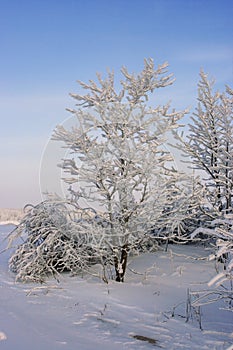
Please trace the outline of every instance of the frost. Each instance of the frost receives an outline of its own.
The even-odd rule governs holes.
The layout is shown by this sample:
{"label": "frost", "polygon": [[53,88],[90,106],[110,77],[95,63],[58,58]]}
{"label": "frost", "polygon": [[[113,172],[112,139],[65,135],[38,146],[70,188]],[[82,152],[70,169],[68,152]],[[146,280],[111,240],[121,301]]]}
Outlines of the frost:
{"label": "frost", "polygon": [[225,275],[224,273],[220,273],[218,274],[208,282],[208,286],[211,286],[215,284],[224,278],[225,280]]}

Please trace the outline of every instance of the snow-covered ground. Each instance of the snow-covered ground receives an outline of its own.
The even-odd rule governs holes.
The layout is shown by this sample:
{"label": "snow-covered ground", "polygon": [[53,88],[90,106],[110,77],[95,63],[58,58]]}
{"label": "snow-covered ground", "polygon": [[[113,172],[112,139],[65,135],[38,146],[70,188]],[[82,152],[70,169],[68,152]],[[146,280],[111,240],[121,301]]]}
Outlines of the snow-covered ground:
{"label": "snow-covered ground", "polygon": [[[227,306],[215,303],[202,306],[200,310],[196,308],[188,312],[193,317],[186,323],[187,290],[193,291],[208,290],[208,282],[216,273],[213,261],[202,259],[210,254],[204,247],[192,246],[179,246],[171,245],[168,252],[161,251],[153,254],[145,254],[130,259],[128,271],[124,283],[111,281],[107,284],[92,276],[81,277],[65,275],[61,276],[59,283],[52,278],[44,285],[15,283],[13,274],[8,271],[8,260],[10,251],[0,254],[0,350],[41,350],[108,349],[151,349],[155,348],[170,349],[233,349],[233,313],[218,308]],[[1,225],[0,230],[0,250],[4,249],[6,245],[4,239],[14,227],[9,225]],[[200,320],[199,310],[201,314],[202,331],[199,326]]]}

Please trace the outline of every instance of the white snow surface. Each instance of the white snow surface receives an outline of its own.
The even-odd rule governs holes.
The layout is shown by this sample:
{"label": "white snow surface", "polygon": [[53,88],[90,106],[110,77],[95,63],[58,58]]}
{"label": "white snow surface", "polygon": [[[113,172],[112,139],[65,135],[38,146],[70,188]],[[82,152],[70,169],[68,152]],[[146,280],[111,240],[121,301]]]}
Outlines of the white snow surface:
{"label": "white snow surface", "polygon": [[[42,350],[65,350],[150,349],[156,348],[169,349],[203,349],[220,350],[233,349],[233,313],[222,309],[225,305],[219,302],[201,306],[202,331],[199,327],[199,323],[195,317],[187,322],[185,316],[187,293],[188,288],[192,291],[208,290],[208,281],[216,275],[214,262],[202,258],[207,257],[211,253],[203,247],[197,246],[184,246],[170,245],[168,252],[161,251],[130,258],[125,283],[111,281],[107,284],[92,276],[72,277],[68,274],[62,274],[59,283],[49,278],[46,284],[24,284],[14,281],[14,274],[8,271],[8,261],[11,251],[6,251],[0,254],[0,350]],[[11,225],[1,225],[0,230],[0,252],[7,246],[6,236],[15,227]]]}

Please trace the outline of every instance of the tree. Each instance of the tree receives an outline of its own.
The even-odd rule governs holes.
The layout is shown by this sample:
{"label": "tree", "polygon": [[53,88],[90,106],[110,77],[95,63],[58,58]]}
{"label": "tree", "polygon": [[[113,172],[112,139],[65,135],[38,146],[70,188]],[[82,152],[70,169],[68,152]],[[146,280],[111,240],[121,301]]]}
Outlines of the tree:
{"label": "tree", "polygon": [[[106,282],[112,266],[115,268],[115,281],[123,281],[127,265],[128,254],[156,248],[158,239],[173,239],[176,235],[181,238],[184,233],[183,220],[193,217],[197,206],[196,195],[193,194],[193,183],[187,183],[187,176],[177,171],[172,164],[173,158],[169,151],[164,147],[168,133],[179,127],[179,121],[187,111],[170,110],[170,104],[154,107],[148,105],[149,94],[160,88],[173,84],[172,75],[167,73],[168,63],[154,67],[153,59],[144,60],[144,69],[137,75],[131,74],[123,66],[122,71],[121,91],[117,92],[114,85],[114,74],[109,72],[105,80],[97,73],[98,83],[91,80],[88,84],[79,81],[81,87],[88,91],[86,95],[70,94],[77,102],[78,109],[70,110],[76,121],[76,126],[67,131],[63,126],[57,126],[52,138],[62,142],[68,150],[65,158],[60,165],[64,174],[64,180],[68,187],[67,197],[42,203],[28,213],[18,229],[20,234],[29,226],[27,238],[11,258],[11,268],[16,271],[21,279],[31,278],[36,280],[52,272],[68,270],[74,273],[87,270],[93,264],[100,263],[103,271],[102,277]],[[43,269],[37,268],[43,261]],[[43,213],[47,213],[45,221]]]}
{"label": "tree", "polygon": [[232,212],[233,198],[233,91],[228,87],[226,87],[226,92],[221,95],[221,102],[219,108],[221,133],[219,154],[220,166],[221,170],[220,184],[222,192],[222,207],[224,207],[226,213]]}
{"label": "tree", "polygon": [[202,217],[199,223],[199,227],[192,232],[191,239],[195,238],[200,234],[210,238],[216,244],[215,253],[210,257],[224,263],[224,270],[219,273],[209,282],[209,286],[215,285],[222,288],[211,292],[211,290],[200,298],[204,300],[206,296],[210,302],[208,295],[213,294],[213,302],[220,298],[225,299],[228,303],[227,308],[232,309],[232,299],[233,263],[232,256],[233,252],[232,235],[233,174],[233,92],[228,86],[224,93],[214,92],[214,81],[209,80],[207,75],[201,70],[198,88],[198,103],[195,114],[194,112],[191,118],[192,122],[188,125],[189,129],[185,139],[176,132],[174,133],[178,141],[177,147],[183,150],[185,155],[189,158],[187,162],[190,164],[191,168],[196,169],[201,173],[203,185],[203,196],[200,202],[200,206],[204,214],[206,214],[208,219]]}
{"label": "tree", "polygon": [[[76,207],[80,207],[83,198],[90,208],[98,202],[100,208],[99,212],[102,222],[107,222],[107,227],[103,227],[103,246],[108,247],[114,261],[116,273],[116,280],[123,280],[125,274],[127,254],[145,242],[147,235],[160,218],[168,202],[169,193],[174,199],[174,186],[178,181],[182,181],[181,176],[176,170],[168,166],[173,157],[163,148],[167,132],[178,127],[178,121],[187,111],[178,112],[174,110],[170,111],[170,104],[153,108],[146,105],[149,93],[160,87],[165,87],[173,83],[171,76],[167,74],[167,64],[160,65],[155,70],[153,60],[144,60],[144,68],[139,75],[130,74],[125,67],[121,69],[124,79],[121,83],[122,87],[120,93],[116,92],[114,85],[114,74],[110,72],[105,80],[97,73],[99,85],[92,80],[88,84],[79,82],[82,87],[90,92],[86,95],[72,94],[70,95],[78,101],[78,110],[70,110],[78,120],[78,126],[69,131],[60,126],[56,128],[53,138],[63,142],[70,151],[70,157],[66,157],[61,165],[65,173],[70,174],[63,180],[70,185],[69,190],[72,196],[73,203]],[[179,209],[179,205],[177,210],[173,212],[173,217]],[[176,194],[176,200],[180,194]]]}
{"label": "tree", "polygon": [[233,144],[232,140],[233,130],[233,112],[232,107],[233,105],[232,90],[228,87],[225,93],[213,92],[214,81],[209,81],[207,75],[202,70],[200,73],[200,80],[198,86],[198,105],[191,118],[193,124],[189,124],[189,131],[185,140],[176,134],[180,143],[180,147],[190,158],[191,167],[202,172],[209,202],[214,210],[221,213],[224,209],[226,213],[232,211],[233,181]]}

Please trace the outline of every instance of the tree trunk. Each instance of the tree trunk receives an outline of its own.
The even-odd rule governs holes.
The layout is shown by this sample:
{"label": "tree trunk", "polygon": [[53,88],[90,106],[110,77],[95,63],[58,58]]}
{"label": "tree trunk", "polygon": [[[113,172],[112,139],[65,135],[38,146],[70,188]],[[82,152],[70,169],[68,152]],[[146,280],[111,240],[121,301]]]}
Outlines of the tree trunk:
{"label": "tree trunk", "polygon": [[122,248],[121,252],[121,256],[120,263],[117,256],[115,256],[114,261],[115,265],[116,277],[116,281],[119,282],[124,282],[124,277],[126,269],[127,263],[127,255],[128,257],[127,247],[125,244]]}

